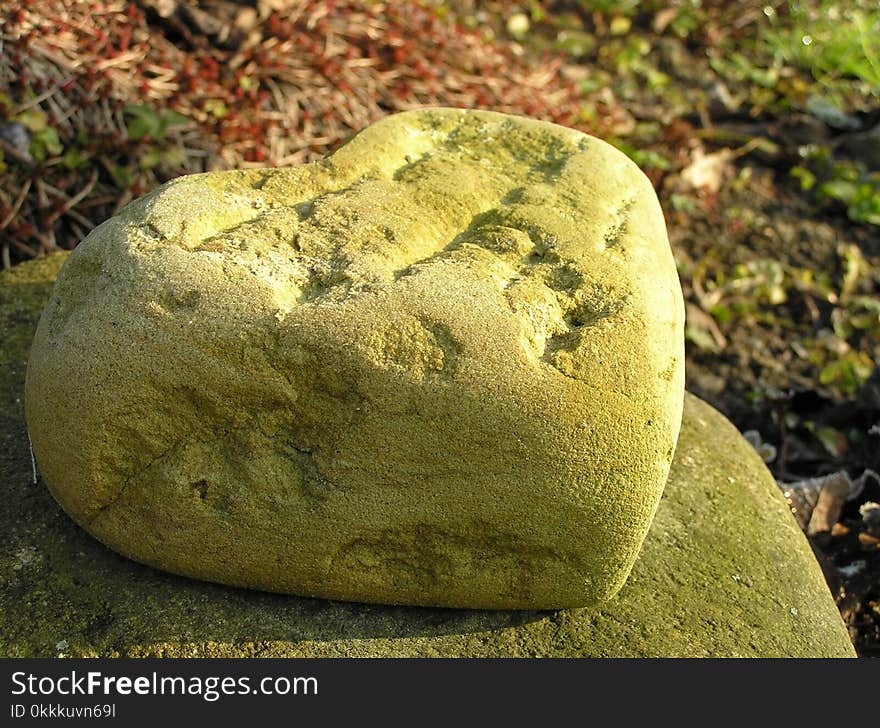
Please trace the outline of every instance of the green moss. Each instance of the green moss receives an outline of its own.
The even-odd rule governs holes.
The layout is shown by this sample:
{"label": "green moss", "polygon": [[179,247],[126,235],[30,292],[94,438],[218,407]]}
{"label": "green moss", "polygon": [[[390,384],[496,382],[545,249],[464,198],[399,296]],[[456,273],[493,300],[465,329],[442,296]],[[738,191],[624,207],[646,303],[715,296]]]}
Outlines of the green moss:
{"label": "green moss", "polygon": [[0,564],[0,655],[9,656],[98,655],[163,656],[851,656],[854,652],[808,544],[797,528],[769,473],[750,447],[724,418],[694,397],[687,397],[681,436],[670,478],[645,546],[623,591],[603,608],[541,612],[497,612],[384,607],[273,595],[212,585],[162,573],[116,555],[83,532],[61,510],[42,484],[33,485],[21,401],[27,347],[63,255],[17,267],[0,278],[0,321],[3,387],[0,417],[0,527],[5,539]]}

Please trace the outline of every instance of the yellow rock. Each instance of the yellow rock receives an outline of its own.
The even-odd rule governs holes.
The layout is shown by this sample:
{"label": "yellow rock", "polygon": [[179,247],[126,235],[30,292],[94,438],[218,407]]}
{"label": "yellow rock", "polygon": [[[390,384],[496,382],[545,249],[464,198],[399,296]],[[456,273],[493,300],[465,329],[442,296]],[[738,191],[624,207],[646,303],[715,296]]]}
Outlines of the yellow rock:
{"label": "yellow rock", "polygon": [[586,605],[608,598],[623,585],[647,533],[667,477],[680,424],[683,398],[683,303],[661,211],[650,183],[622,153],[596,139],[562,127],[500,114],[442,109],[398,114],[375,124],[322,162],[297,168],[212,173],[176,179],[136,202],[93,231],[65,263],[39,325],[28,364],[25,412],[39,467],[57,500],[76,521],[110,547],[138,561],[197,578],[279,592],[368,602],[490,608],[554,608]]}

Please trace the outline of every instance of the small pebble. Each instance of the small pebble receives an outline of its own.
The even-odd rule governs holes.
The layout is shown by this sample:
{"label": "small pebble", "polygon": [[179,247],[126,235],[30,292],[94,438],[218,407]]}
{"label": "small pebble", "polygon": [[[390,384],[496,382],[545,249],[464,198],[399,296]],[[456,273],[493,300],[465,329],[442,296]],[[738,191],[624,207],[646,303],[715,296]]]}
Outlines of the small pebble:
{"label": "small pebble", "polygon": [[31,160],[32,158],[29,152],[30,141],[30,136],[26,127],[22,124],[18,122],[7,122],[0,125],[0,137],[10,145],[20,154],[26,159]]}
{"label": "small pebble", "polygon": [[847,578],[854,576],[863,570],[868,563],[864,560],[857,560],[848,565],[839,567],[838,570],[841,575]]}
{"label": "small pebble", "polygon": [[859,512],[866,527],[870,532],[874,533],[880,529],[880,504],[872,501],[868,501],[859,508]]}

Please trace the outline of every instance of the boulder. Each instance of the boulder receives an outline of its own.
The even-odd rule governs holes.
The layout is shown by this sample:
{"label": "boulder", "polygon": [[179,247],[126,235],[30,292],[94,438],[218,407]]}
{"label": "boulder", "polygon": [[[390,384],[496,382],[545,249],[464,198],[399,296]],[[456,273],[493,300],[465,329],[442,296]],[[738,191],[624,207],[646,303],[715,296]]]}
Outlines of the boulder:
{"label": "boulder", "polygon": [[684,657],[846,657],[855,654],[813,554],[769,472],[751,447],[725,418],[692,396],[687,395],[679,444],[660,506],[630,578],[617,596],[597,607],[554,611],[489,611],[380,606],[269,594],[181,578],[122,558],[87,535],[66,516],[41,483],[35,483],[24,418],[23,400],[25,365],[34,330],[64,256],[58,255],[20,266],[0,275],[0,499],[0,532],[4,533],[0,564],[0,656],[150,656],[213,657],[419,656]]}
{"label": "boulder", "polygon": [[62,507],[98,540],[137,561],[187,576],[275,592],[376,603],[478,608],[537,609],[582,606],[608,599],[622,586],[644,540],[666,480],[679,430],[683,395],[683,302],[661,210],[650,182],[624,154],[598,139],[555,125],[494,113],[444,109],[397,114],[373,125],[325,160],[303,167],[212,173],[178,179],[145,196],[93,231],[64,265],[36,333],[27,372],[26,417],[39,470]]}

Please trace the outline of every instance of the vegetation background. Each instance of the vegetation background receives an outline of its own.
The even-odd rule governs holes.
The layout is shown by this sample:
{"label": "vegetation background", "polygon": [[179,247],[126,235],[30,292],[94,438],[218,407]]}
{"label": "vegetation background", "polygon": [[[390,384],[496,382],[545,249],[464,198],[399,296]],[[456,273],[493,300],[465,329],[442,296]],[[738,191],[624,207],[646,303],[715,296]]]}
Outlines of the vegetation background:
{"label": "vegetation background", "polygon": [[632,0],[486,0],[374,2],[367,0],[108,0],[10,0],[0,15],[0,259],[4,268],[58,249],[70,249],[126,203],[172,177],[204,170],[298,164],[321,157],[386,113],[429,105],[483,108],[527,115],[578,128],[613,142],[644,168],[661,197],[687,302],[688,387],[726,413],[761,451],[807,530],[860,655],[880,655],[880,479],[870,477],[880,466],[880,9],[874,1]]}

